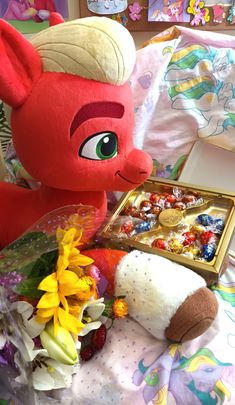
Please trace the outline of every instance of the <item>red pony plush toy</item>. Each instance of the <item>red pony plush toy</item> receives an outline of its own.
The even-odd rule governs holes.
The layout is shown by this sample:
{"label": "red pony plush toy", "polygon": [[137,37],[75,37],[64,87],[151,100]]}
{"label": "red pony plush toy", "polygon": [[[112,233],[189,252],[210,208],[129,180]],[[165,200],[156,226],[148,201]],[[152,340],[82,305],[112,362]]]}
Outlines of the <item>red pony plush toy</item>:
{"label": "red pony plush toy", "polygon": [[132,37],[122,25],[108,18],[92,17],[66,22],[58,15],[52,13],[51,18],[52,26],[36,35],[31,43],[6,22],[0,19],[0,97],[11,109],[10,119],[14,146],[21,162],[30,175],[41,183],[41,187],[35,191],[4,183],[0,183],[0,247],[4,246],[15,239],[43,215],[61,206],[80,203],[97,207],[103,220],[106,213],[106,191],[114,190],[127,191],[143,183],[150,174],[152,167],[151,159],[147,154],[133,147],[132,136],[134,121],[131,91],[127,82],[135,63],[135,47]]}

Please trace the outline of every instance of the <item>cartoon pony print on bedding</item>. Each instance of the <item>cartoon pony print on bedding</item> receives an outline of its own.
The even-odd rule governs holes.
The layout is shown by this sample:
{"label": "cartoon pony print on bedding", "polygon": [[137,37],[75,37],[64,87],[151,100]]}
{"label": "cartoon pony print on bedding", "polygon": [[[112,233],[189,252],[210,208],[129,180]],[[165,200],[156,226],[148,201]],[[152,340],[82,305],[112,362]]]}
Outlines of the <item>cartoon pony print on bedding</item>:
{"label": "cartoon pony print on bedding", "polygon": [[[233,273],[228,269],[226,273],[222,276],[217,284],[211,287],[211,288],[220,300],[222,300],[223,309],[226,315],[231,322],[231,326],[228,330],[227,337],[227,344],[235,350],[235,281],[233,281]],[[229,277],[230,273],[232,277]],[[224,302],[226,303],[224,306]]]}
{"label": "cartoon pony print on bedding", "polygon": [[222,277],[221,277],[219,281],[216,285],[211,286],[211,289],[215,292],[225,301],[229,303],[230,303],[231,306],[235,308],[235,281],[229,280],[227,280]]}
{"label": "cartoon pony print on bedding", "polygon": [[172,57],[166,72],[165,79],[169,84],[168,93],[172,101],[172,108],[178,110],[184,110],[191,113],[198,123],[198,137],[204,138],[223,133],[225,131],[234,132],[235,124],[235,88],[234,84],[235,64],[235,50],[223,48],[219,49],[207,46],[195,44],[191,44],[175,52]]}
{"label": "cartoon pony print on bedding", "polygon": [[143,395],[145,403],[151,403],[162,405],[167,403],[168,391],[173,397],[177,405],[185,404],[186,405],[199,405],[204,404],[211,405],[222,404],[225,398],[229,399],[231,395],[223,380],[235,388],[235,367],[230,363],[221,363],[208,348],[200,348],[194,355],[189,358],[182,356],[181,349],[181,345],[174,344],[169,346],[165,352],[148,366],[145,366],[142,359],[139,363],[138,370],[136,370],[133,376],[133,383],[139,387],[144,381]]}

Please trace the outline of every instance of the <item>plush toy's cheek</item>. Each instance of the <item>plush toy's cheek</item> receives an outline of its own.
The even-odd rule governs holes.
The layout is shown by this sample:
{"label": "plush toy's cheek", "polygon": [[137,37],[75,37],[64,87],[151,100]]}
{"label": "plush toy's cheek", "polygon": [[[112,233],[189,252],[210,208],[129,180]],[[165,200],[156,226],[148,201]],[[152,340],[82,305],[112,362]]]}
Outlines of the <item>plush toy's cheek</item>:
{"label": "plush toy's cheek", "polygon": [[78,186],[80,190],[86,190],[91,189],[95,191],[101,190],[105,190],[109,191],[114,190],[127,191],[136,187],[143,183],[148,178],[151,173],[152,167],[152,161],[149,155],[142,151],[132,148],[130,152],[126,155],[117,155],[109,159],[99,160],[95,160],[79,157],[73,168],[74,172],[72,177],[70,172],[69,180],[72,184],[73,180],[73,187]]}

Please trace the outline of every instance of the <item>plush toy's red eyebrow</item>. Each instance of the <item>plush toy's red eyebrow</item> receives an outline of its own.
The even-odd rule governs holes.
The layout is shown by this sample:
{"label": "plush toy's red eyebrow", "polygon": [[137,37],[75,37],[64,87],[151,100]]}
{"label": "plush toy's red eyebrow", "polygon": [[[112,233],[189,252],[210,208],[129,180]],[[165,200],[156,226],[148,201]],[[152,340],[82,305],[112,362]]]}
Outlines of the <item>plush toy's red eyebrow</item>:
{"label": "plush toy's red eyebrow", "polygon": [[124,107],[122,104],[115,102],[96,102],[88,104],[85,105],[78,111],[73,120],[70,129],[70,136],[72,136],[76,129],[84,122],[89,119],[101,117],[106,117],[115,118],[119,119],[123,117],[124,113]]}

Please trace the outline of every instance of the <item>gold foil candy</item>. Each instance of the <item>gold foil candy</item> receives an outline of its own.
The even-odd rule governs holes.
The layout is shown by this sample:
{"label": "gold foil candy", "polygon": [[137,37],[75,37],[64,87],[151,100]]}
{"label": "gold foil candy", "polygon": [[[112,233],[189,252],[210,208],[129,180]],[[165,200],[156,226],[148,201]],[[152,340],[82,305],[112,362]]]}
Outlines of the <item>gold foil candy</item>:
{"label": "gold foil candy", "polygon": [[168,245],[171,251],[177,254],[178,254],[182,253],[183,249],[183,247],[182,243],[180,243],[178,239],[174,238],[169,241]]}
{"label": "gold foil candy", "polygon": [[159,218],[158,216],[160,224],[167,227],[174,227],[180,224],[183,218],[183,216],[182,212],[178,210],[173,208],[168,208],[170,209],[166,209],[160,213]]}
{"label": "gold foil candy", "polygon": [[205,231],[205,228],[201,225],[194,225],[190,227],[190,231],[194,233],[199,234]]}
{"label": "gold foil candy", "polygon": [[200,256],[200,251],[199,247],[193,244],[184,248],[184,252],[188,252],[192,254],[193,258]]}

